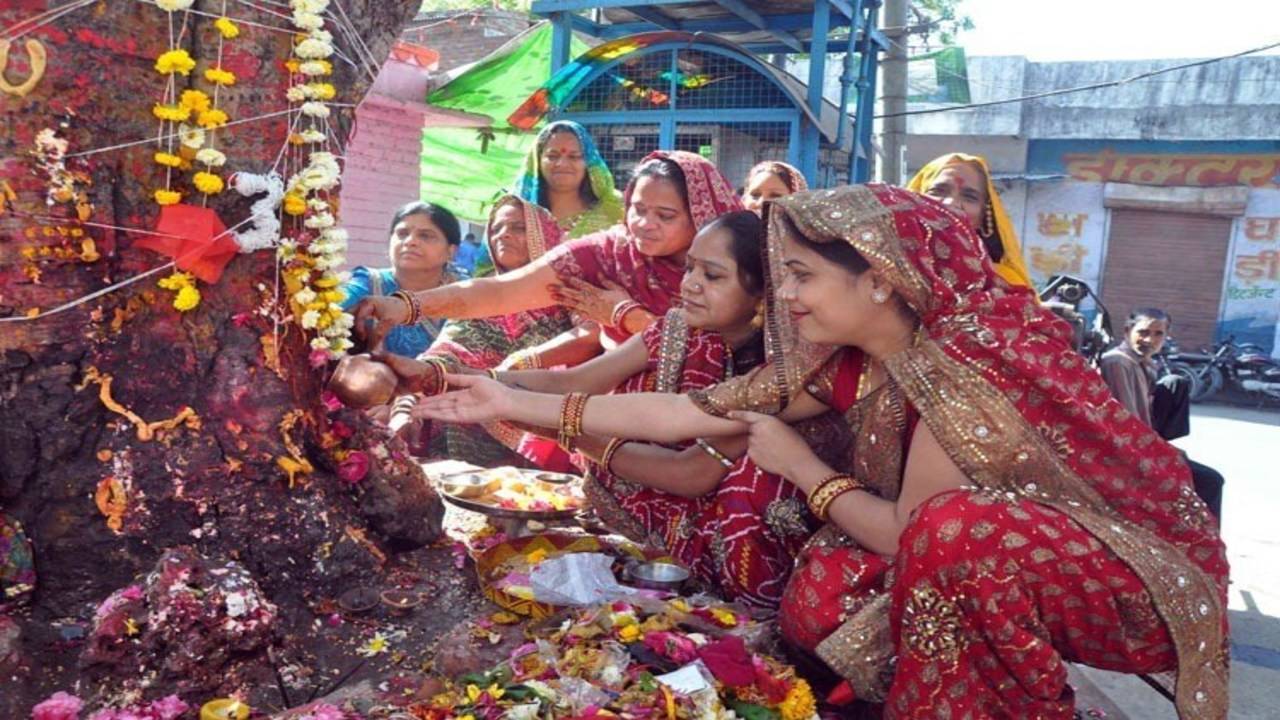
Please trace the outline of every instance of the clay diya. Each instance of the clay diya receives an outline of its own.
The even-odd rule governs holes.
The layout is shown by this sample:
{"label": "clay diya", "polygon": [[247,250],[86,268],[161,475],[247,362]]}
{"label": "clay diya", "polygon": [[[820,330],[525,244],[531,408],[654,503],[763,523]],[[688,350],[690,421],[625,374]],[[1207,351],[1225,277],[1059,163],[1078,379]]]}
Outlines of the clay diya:
{"label": "clay diya", "polygon": [[200,720],[247,720],[252,710],[247,704],[232,698],[218,698],[209,701],[202,706],[200,712]]}
{"label": "clay diya", "polygon": [[381,592],[380,597],[382,604],[389,608],[392,612],[401,615],[406,615],[423,602],[420,593],[401,589],[386,589]]}
{"label": "clay diya", "polygon": [[357,587],[344,592],[338,599],[338,604],[345,613],[358,614],[369,611],[378,604],[379,598],[377,591],[367,587]]}
{"label": "clay diya", "polygon": [[396,374],[388,365],[374,360],[366,354],[348,356],[339,361],[327,386],[346,406],[356,409],[360,409],[389,404],[393,398],[398,381]]}

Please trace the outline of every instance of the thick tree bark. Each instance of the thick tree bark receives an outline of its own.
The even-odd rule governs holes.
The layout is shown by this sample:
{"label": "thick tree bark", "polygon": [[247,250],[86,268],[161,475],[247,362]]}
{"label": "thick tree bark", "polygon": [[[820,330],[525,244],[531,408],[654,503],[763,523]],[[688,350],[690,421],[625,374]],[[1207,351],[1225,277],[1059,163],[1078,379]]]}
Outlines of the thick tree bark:
{"label": "thick tree bark", "polygon": [[[26,322],[0,323],[0,512],[21,522],[33,544],[38,581],[30,607],[17,616],[25,631],[21,651],[7,662],[0,656],[0,684],[22,690],[0,692],[0,717],[24,717],[32,703],[55,689],[64,689],[76,658],[55,651],[62,639],[77,637],[54,620],[87,623],[102,599],[149,572],[167,549],[183,546],[214,563],[237,560],[282,614],[331,596],[380,572],[387,551],[424,544],[439,535],[441,509],[420,471],[396,443],[388,444],[360,415],[326,412],[321,401],[323,372],[309,367],[307,337],[293,321],[277,326],[257,309],[288,310],[275,302],[276,268],[272,250],[236,256],[217,285],[200,284],[203,301],[192,313],[176,312],[171,292],[155,287],[163,272],[55,315]],[[165,81],[151,66],[168,47],[168,16],[151,2],[98,1],[31,28],[18,23],[70,3],[24,1],[0,4],[0,26],[28,30],[11,46],[5,82],[16,86],[31,70],[24,42],[35,39],[48,51],[47,68],[26,97],[0,91],[0,273],[0,315],[14,317],[60,305],[167,262],[168,258],[135,246],[138,235],[89,225],[151,228],[159,211],[151,194],[166,181],[150,143],[84,155],[76,154],[156,136],[158,127],[150,107],[161,98]],[[200,0],[193,8],[211,16],[174,14],[174,31],[200,65],[182,83],[214,93],[199,75],[216,51],[219,36],[212,19],[224,13],[243,19],[240,37],[225,42],[223,66],[239,75],[236,86],[220,90],[219,103],[233,121],[287,108],[289,12],[275,3]],[[348,135],[354,111],[400,28],[418,8],[417,0],[339,0],[332,5],[328,25],[342,58],[334,56],[335,114],[330,121],[339,143]],[[220,129],[217,146],[227,154],[226,171],[266,172],[276,160],[288,134],[286,115]],[[49,127],[68,142],[68,164],[93,207],[86,223],[77,222],[75,202],[45,204],[51,178],[31,154],[39,133]],[[101,379],[108,376],[111,398],[147,422],[173,418],[189,406],[199,418],[142,440],[137,426],[104,404]],[[376,447],[368,477],[354,486],[337,478],[334,441],[347,448]],[[228,228],[246,217],[251,201],[227,190],[209,201]],[[316,469],[291,483],[277,461],[299,451]],[[125,502],[118,529],[112,529],[95,499],[101,490]],[[103,685],[140,674],[136,665],[98,672]],[[155,692],[176,680],[157,668]],[[335,438],[335,420],[354,431],[352,438]],[[235,677],[204,679],[225,688]],[[30,671],[35,683],[10,683]],[[149,649],[163,650],[142,628]],[[278,362],[268,356],[278,336]],[[165,666],[165,658],[133,660]]]}

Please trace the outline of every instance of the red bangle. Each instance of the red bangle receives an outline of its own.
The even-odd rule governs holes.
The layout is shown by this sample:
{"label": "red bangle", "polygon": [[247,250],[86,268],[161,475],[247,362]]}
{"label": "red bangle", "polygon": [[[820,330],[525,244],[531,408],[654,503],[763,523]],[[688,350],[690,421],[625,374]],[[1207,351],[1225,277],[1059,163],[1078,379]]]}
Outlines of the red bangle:
{"label": "red bangle", "polygon": [[624,323],[626,315],[632,311],[638,309],[644,309],[641,304],[631,299],[626,299],[616,304],[613,308],[610,319],[610,324],[614,327],[621,329],[625,329]]}

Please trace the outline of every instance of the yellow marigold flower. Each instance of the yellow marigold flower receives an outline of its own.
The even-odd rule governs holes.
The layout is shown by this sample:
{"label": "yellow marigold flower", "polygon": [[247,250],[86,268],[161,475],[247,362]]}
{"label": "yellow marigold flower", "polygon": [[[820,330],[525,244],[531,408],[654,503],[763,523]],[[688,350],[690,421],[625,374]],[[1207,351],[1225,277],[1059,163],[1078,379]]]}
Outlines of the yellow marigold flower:
{"label": "yellow marigold flower", "polygon": [[217,109],[211,109],[199,113],[197,120],[197,124],[204,128],[211,129],[217,128],[226,124],[228,120],[228,116],[224,111]]}
{"label": "yellow marigold flower", "polygon": [[307,208],[305,200],[299,195],[291,193],[284,196],[283,203],[283,208],[286,213],[292,216],[298,216],[304,214]]}
{"label": "yellow marigold flower", "polygon": [[205,194],[216,194],[222,191],[224,187],[224,182],[222,178],[216,174],[207,172],[197,172],[193,179],[195,187],[201,192]]}
{"label": "yellow marigold flower", "polygon": [[299,72],[300,66],[300,61],[295,58],[291,58],[284,63],[286,69],[293,73]]}
{"label": "yellow marigold flower", "polygon": [[164,206],[176,204],[181,201],[182,197],[180,192],[161,189],[155,191],[154,198],[158,205]]}
{"label": "yellow marigold flower", "polygon": [[321,100],[332,100],[336,95],[336,89],[331,83],[310,83],[308,86],[312,97]]}
{"label": "yellow marigold flower", "polygon": [[181,105],[155,104],[152,109],[153,115],[158,119],[163,121],[182,122],[188,119],[191,113],[190,109]]}
{"label": "yellow marigold flower", "polygon": [[206,80],[214,84],[222,86],[229,86],[234,85],[236,81],[236,77],[234,73],[219,67],[211,67],[204,70],[204,76]]}
{"label": "yellow marigold flower", "polygon": [[199,305],[201,298],[199,291],[193,286],[188,285],[179,289],[173,303],[174,308],[182,312],[187,312],[193,309]]}
{"label": "yellow marigold flower", "polygon": [[193,112],[198,113],[208,110],[211,105],[211,101],[208,95],[202,91],[198,90],[184,90],[181,95],[179,104]]}
{"label": "yellow marigold flower", "polygon": [[214,23],[215,27],[225,39],[234,39],[241,33],[237,25],[226,16],[217,19]]}
{"label": "yellow marigold flower", "polygon": [[165,152],[155,152],[153,158],[157,164],[168,167],[180,167],[182,163],[182,158],[177,155]]}
{"label": "yellow marigold flower", "polygon": [[815,699],[811,689],[806,680],[797,678],[795,682],[778,708],[782,720],[807,720],[815,715],[817,708]]}
{"label": "yellow marigold flower", "polygon": [[710,612],[718,623],[725,627],[733,627],[737,625],[737,616],[731,611],[722,607],[713,607]]}
{"label": "yellow marigold flower", "polygon": [[325,289],[330,289],[335,287],[339,284],[340,280],[337,275],[327,274],[315,280],[313,284],[316,288]]}
{"label": "yellow marigold flower", "polygon": [[194,282],[194,277],[189,273],[178,271],[160,280],[156,283],[160,288],[170,290],[179,290],[184,287],[193,286]]}
{"label": "yellow marigold flower", "polygon": [[618,636],[621,641],[625,643],[630,643],[638,641],[641,635],[641,628],[637,625],[632,624],[622,627],[619,631]]}
{"label": "yellow marigold flower", "polygon": [[169,75],[177,73],[187,76],[194,67],[196,63],[185,49],[174,49],[166,52],[157,57],[154,67],[158,73]]}

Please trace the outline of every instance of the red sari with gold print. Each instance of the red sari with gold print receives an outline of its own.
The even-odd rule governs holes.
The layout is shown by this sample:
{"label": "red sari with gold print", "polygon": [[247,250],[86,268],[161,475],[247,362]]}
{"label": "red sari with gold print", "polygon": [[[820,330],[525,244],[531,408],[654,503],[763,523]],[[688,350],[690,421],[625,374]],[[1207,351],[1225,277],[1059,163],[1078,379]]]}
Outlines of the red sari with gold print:
{"label": "red sari with gold print", "polygon": [[777,411],[800,387],[846,412],[855,439],[853,473],[886,499],[896,499],[913,426],[923,421],[971,485],[939,494],[916,508],[891,559],[868,554],[832,525],[822,530],[803,553],[782,605],[783,632],[790,641],[815,653],[846,680],[845,695],[882,703],[886,718],[1072,718],[1074,702],[1066,677],[1066,662],[1131,673],[1177,671],[1176,705],[1180,718],[1224,719],[1227,711],[1226,559],[1214,519],[1192,490],[1189,471],[1179,454],[1113,398],[1101,378],[1070,346],[1070,328],[1038,305],[1030,291],[1000,283],[978,239],[959,217],[929,198],[888,186],[870,185],[791,195],[774,203],[770,218],[770,259],[776,282],[783,236],[799,232],[812,242],[849,242],[919,318],[919,330],[912,346],[883,360],[889,381],[857,399],[858,350],[805,347],[789,326],[785,303],[774,297],[768,328],[771,366],[694,398],[705,410],[719,414],[736,407]]}
{"label": "red sari with gold print", "polygon": [[[763,610],[776,610],[796,555],[814,528],[800,492],[781,477],[761,471],[745,457],[736,462],[714,492],[693,499],[642,486],[594,467],[586,490],[594,510],[607,525],[636,539],[661,547],[693,572],[694,576],[726,598]],[[646,370],[625,382],[616,392],[687,392],[712,386],[734,373],[734,357],[718,334],[688,328],[680,311],[674,311],[648,328],[643,337],[650,356]]]}

